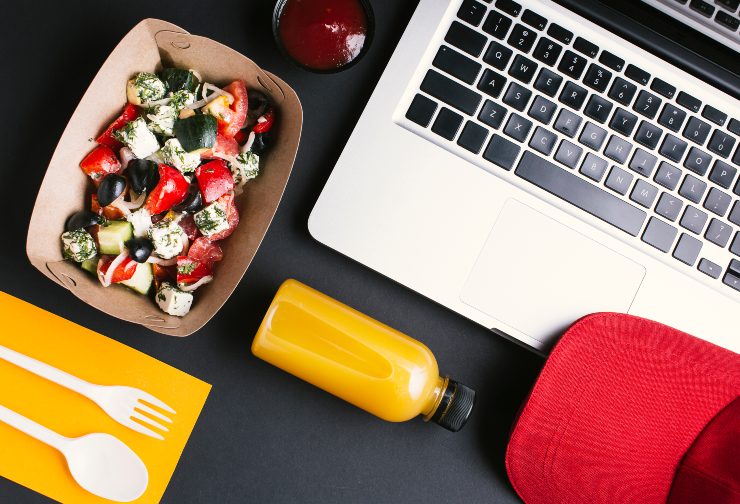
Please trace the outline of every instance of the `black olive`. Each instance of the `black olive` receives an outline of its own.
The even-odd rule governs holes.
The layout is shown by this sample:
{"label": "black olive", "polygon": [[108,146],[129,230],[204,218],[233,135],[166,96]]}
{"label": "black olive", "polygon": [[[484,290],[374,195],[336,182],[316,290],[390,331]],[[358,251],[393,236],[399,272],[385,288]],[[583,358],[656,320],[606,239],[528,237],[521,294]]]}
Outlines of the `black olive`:
{"label": "black olive", "polygon": [[180,203],[174,206],[173,205],[173,210],[179,212],[195,213],[202,208],[203,204],[202,196],[198,184],[194,181],[189,187],[184,200]]}
{"label": "black olive", "polygon": [[269,106],[269,100],[263,93],[256,91],[249,91],[248,96],[248,105],[247,124],[252,125],[256,123],[257,119],[265,113]]}
{"label": "black olive", "polygon": [[255,153],[259,155],[266,151],[271,143],[271,139],[268,132],[266,133],[259,133],[255,134],[254,140],[250,149]]}
{"label": "black olive", "polygon": [[79,211],[71,215],[67,220],[65,226],[66,231],[72,231],[83,228],[86,228],[100,223],[102,219],[99,215],[87,210]]}
{"label": "black olive", "polygon": [[146,238],[142,237],[138,237],[127,241],[125,245],[128,249],[130,258],[139,263],[145,263],[152,253],[154,248],[152,242]]}
{"label": "black olive", "polygon": [[129,183],[134,191],[139,194],[145,190],[149,193],[155,187],[159,180],[158,164],[153,161],[142,159],[133,159],[128,164],[125,173]]}
{"label": "black olive", "polygon": [[124,192],[126,185],[126,180],[123,176],[116,174],[107,174],[98,187],[97,196],[99,204],[103,207],[108,205],[118,198]]}

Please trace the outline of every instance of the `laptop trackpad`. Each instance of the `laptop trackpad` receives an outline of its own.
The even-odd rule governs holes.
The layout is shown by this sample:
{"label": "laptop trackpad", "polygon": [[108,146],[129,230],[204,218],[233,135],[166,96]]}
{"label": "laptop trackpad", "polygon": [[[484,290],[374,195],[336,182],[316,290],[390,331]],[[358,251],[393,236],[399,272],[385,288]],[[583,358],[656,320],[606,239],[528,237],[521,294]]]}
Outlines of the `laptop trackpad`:
{"label": "laptop trackpad", "polygon": [[570,324],[583,315],[604,311],[627,312],[645,274],[644,267],[570,228],[515,200],[509,200],[504,206],[463,288],[461,298],[463,302],[544,343],[552,343]]}

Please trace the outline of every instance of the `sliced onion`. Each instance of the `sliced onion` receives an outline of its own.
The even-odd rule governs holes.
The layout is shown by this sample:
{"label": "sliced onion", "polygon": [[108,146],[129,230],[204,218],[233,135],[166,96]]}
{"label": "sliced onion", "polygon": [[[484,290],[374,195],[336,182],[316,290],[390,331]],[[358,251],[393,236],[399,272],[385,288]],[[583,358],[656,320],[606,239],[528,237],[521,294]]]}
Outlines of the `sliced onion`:
{"label": "sliced onion", "polygon": [[[202,99],[186,106],[186,108],[193,109],[198,109],[208,104],[219,96],[225,96],[230,106],[234,101],[234,96],[218,87],[209,83],[203,83],[201,95]],[[210,90],[214,92],[207,96],[206,95],[206,91]]]}
{"label": "sliced onion", "polygon": [[177,260],[177,256],[170,259],[165,259],[151,255],[147,260],[147,262],[155,264],[162,266],[171,266],[176,264]]}
{"label": "sliced onion", "polygon": [[166,105],[172,100],[171,96],[159,100],[148,102],[142,103],[141,106],[149,108],[149,107],[161,105]]}
{"label": "sliced onion", "polygon": [[188,285],[178,286],[179,289],[185,292],[190,292],[195,290],[199,287],[212,281],[213,277],[210,275],[208,275],[203,277],[196,282],[192,284]]}
{"label": "sliced onion", "polygon": [[131,160],[136,158],[130,148],[126,147],[120,148],[119,154],[121,159],[121,163],[122,169],[125,169]]}
{"label": "sliced onion", "polygon": [[[146,191],[142,191],[136,198],[129,202],[124,201],[120,202],[120,205],[125,207],[128,209],[137,209],[141,207],[144,203],[146,198]],[[129,194],[136,194],[132,189]]]}
{"label": "sliced onion", "polygon": [[196,78],[199,82],[202,82],[202,78],[200,74],[197,70],[193,69],[189,69],[189,70]]}
{"label": "sliced onion", "polygon": [[106,272],[102,277],[99,274],[99,278],[103,287],[107,287],[111,285],[112,278],[115,271],[125,259],[128,255],[128,250],[124,247],[121,252],[110,264]]}
{"label": "sliced onion", "polygon": [[240,151],[241,153],[245,153],[251,150],[253,144],[256,136],[256,134],[252,131],[250,133],[246,142],[241,148]]}
{"label": "sliced onion", "polygon": [[123,193],[109,205],[118,209],[127,217],[131,214],[129,207],[125,205],[126,201],[125,203],[123,196]]}

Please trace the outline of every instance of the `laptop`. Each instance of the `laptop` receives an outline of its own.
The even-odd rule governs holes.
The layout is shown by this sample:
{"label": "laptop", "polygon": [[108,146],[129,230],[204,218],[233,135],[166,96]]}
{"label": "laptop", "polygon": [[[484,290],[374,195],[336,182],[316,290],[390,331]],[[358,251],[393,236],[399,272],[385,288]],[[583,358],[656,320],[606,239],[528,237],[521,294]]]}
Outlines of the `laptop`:
{"label": "laptop", "polygon": [[[678,66],[658,56],[676,46],[651,32],[642,35],[657,46],[643,48],[605,29],[618,13],[591,0],[598,24],[565,6],[548,0],[421,0],[310,216],[309,232],[320,242],[505,337],[546,354],[566,327],[585,314],[603,311],[625,312],[664,323],[740,353],[740,101],[740,78],[724,69],[702,78],[685,70],[698,56],[685,50]],[[636,5],[651,19],[663,15],[646,4],[680,4],[671,14],[689,20],[703,1],[658,0]],[[721,49],[732,55],[725,60],[737,65],[737,31],[726,30]],[[737,18],[736,1],[718,0],[711,5],[713,23],[718,11]],[[701,37],[684,25],[676,39]]]}

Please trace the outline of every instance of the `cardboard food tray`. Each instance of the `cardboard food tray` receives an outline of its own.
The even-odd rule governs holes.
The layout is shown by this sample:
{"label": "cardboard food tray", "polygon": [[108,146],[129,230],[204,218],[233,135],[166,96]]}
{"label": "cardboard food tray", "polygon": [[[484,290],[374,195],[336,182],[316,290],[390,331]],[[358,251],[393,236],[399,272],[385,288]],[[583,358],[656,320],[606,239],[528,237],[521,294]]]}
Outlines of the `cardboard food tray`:
{"label": "cardboard food tray", "polygon": [[[294,91],[278,77],[262,70],[253,62],[238,52],[210,39],[190,34],[176,25],[156,19],[146,19],[134,27],[121,41],[106,60],[84,95],[63,133],[43,179],[32,214],[27,239],[27,255],[35,268],[85,302],[112,316],[142,325],[156,332],[176,336],[187,336],[204,326],[225,303],[248,268],[274,216],[288,180],[298,147],[302,124],[302,108]],[[278,115],[272,132],[273,144],[260,158],[260,176],[244,185],[244,193],[236,198],[241,220],[234,233],[221,242],[225,257],[216,267],[214,281],[197,290],[191,312],[183,318],[168,315],[160,310],[149,296],[141,296],[122,286],[102,287],[96,277],[81,269],[78,264],[63,259],[60,239],[67,217],[76,211],[88,208],[91,183],[79,167],[80,161],[95,145],[93,140],[119,115],[126,102],[125,84],[136,72],[160,70],[164,65],[196,69],[206,81],[222,85],[237,79],[245,80],[248,90],[259,90],[270,98]]]}

